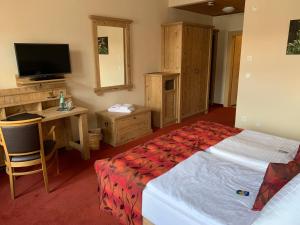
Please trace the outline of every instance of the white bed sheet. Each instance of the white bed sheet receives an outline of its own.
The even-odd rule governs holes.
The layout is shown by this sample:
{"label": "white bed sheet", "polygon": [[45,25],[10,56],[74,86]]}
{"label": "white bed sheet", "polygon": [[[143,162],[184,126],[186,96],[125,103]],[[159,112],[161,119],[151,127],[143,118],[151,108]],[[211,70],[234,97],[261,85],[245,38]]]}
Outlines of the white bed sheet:
{"label": "white bed sheet", "polygon": [[[143,192],[142,215],[157,225],[246,225],[250,225],[258,217],[259,213],[252,211],[251,209],[264,176],[264,172],[251,169],[220,158],[208,152],[198,152],[169,171],[161,176],[149,182]],[[250,191],[250,197],[239,196],[235,193],[238,189]]]}
{"label": "white bed sheet", "polygon": [[232,161],[236,163],[244,165],[261,171],[265,171],[267,167],[270,162],[277,163],[287,163],[292,160],[293,160],[297,152],[300,143],[296,141],[275,136],[248,130],[246,130],[235,136],[226,139],[214,146],[209,149],[210,152],[214,154]]}

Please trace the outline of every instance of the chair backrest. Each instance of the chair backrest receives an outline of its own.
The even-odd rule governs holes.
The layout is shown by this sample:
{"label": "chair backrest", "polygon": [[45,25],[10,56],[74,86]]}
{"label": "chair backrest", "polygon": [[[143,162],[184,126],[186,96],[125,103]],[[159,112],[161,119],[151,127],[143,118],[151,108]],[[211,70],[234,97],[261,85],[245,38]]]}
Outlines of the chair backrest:
{"label": "chair backrest", "polygon": [[4,149],[7,151],[8,155],[20,154],[24,154],[32,152],[41,150],[41,122],[41,118],[36,118],[38,119],[25,120],[13,122],[0,122],[0,134],[4,145]]}

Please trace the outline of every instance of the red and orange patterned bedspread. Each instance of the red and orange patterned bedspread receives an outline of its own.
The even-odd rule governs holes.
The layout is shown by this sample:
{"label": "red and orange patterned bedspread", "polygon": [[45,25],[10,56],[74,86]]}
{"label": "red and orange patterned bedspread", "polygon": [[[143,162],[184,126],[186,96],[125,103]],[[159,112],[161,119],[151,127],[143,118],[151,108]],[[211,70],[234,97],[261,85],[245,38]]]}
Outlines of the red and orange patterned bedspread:
{"label": "red and orange patterned bedspread", "polygon": [[205,150],[228,137],[238,134],[242,130],[210,122],[204,121],[200,121],[192,125],[184,127],[154,139],[142,145],[140,145],[128,151],[118,155],[111,159],[99,160],[95,162],[95,169],[97,174],[99,186],[99,190],[100,208],[108,212],[119,219],[121,224],[136,225],[142,225],[142,219],[141,211],[142,205],[142,192],[148,182],[166,172],[179,163],[191,156],[196,152]]}

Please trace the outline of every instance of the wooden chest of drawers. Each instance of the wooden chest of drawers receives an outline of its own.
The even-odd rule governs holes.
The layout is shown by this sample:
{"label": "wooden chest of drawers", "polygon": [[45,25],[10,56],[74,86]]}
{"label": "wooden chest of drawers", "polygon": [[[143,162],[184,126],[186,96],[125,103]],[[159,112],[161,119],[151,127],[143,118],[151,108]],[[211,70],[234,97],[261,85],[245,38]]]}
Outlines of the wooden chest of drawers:
{"label": "wooden chest of drawers", "polygon": [[151,124],[151,109],[139,106],[135,106],[136,110],[130,114],[126,113],[113,113],[106,111],[97,112],[98,127],[102,128],[104,137],[103,138],[104,142],[114,146],[122,145],[138,138],[152,133]]}

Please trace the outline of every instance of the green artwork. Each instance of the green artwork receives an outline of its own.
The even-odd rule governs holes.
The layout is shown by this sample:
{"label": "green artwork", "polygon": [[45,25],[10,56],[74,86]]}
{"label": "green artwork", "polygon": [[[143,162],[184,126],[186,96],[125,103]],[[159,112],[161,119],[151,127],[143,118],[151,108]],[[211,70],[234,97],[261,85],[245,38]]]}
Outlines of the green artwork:
{"label": "green artwork", "polygon": [[289,55],[296,55],[300,54],[300,20],[291,20],[290,25],[289,36],[288,40],[287,53]]}
{"label": "green artwork", "polygon": [[108,41],[108,37],[98,37],[98,53],[101,54],[108,55],[109,53]]}

